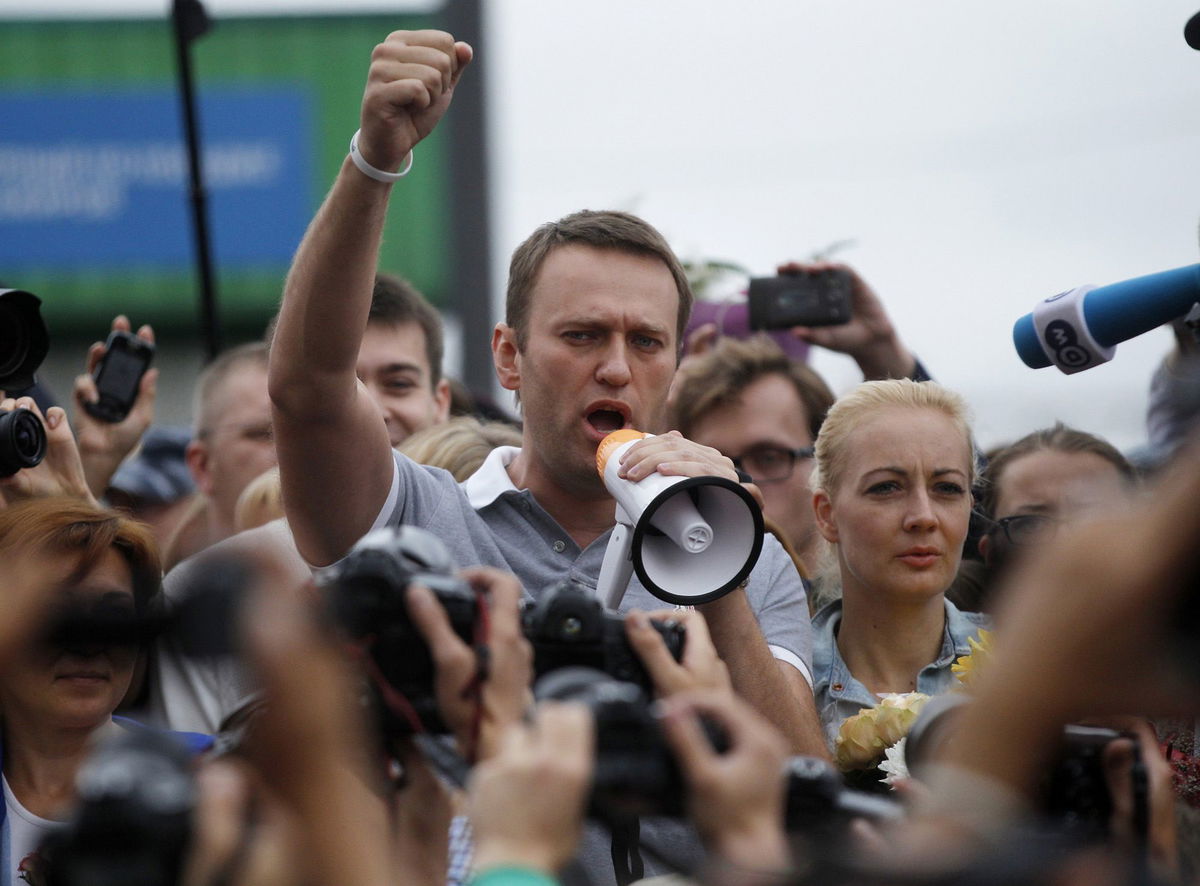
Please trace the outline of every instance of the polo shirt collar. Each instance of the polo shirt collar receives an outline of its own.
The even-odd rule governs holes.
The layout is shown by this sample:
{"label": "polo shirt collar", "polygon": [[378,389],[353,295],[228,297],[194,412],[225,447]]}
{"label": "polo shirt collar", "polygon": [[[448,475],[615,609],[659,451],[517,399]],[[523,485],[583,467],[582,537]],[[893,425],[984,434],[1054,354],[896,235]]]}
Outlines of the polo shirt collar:
{"label": "polo shirt collar", "polygon": [[462,485],[472,508],[478,511],[493,503],[505,492],[519,492],[508,475],[507,467],[521,451],[520,447],[508,446],[501,446],[492,450],[483,463]]}

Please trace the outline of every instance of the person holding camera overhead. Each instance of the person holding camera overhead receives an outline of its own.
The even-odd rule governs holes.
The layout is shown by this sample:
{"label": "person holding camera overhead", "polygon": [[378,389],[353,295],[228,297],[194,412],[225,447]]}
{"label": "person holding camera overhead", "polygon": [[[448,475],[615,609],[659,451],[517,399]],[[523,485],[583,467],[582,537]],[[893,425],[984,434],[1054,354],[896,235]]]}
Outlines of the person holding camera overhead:
{"label": "person holding camera overhead", "polygon": [[882,693],[941,693],[953,685],[952,662],[970,651],[968,639],[975,636],[986,617],[960,611],[944,597],[958,570],[970,517],[975,469],[971,436],[963,398],[930,381],[891,380],[865,382],[838,400],[828,414],[815,443],[816,472],[813,487],[813,503],[818,531],[836,550],[843,596],[815,615],[814,689],[827,738],[832,744],[844,719],[877,703]]}

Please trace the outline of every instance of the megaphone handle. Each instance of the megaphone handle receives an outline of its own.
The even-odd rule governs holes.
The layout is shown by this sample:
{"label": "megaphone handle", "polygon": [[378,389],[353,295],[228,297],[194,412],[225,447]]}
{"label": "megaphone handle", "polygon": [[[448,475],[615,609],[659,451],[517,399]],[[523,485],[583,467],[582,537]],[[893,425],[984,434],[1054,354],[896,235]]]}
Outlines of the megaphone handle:
{"label": "megaphone handle", "polygon": [[624,523],[618,522],[614,527],[606,549],[597,585],[596,597],[609,609],[617,609],[626,591],[633,569],[631,557],[632,535],[632,528]]}

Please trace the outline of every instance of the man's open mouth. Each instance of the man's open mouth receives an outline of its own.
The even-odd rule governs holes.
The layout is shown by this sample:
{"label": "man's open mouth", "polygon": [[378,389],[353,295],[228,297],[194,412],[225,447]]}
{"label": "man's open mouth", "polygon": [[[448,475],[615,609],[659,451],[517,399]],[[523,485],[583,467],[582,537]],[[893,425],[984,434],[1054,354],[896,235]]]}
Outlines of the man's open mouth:
{"label": "man's open mouth", "polygon": [[625,427],[625,418],[619,411],[607,409],[597,409],[587,415],[587,422],[600,433],[607,434]]}

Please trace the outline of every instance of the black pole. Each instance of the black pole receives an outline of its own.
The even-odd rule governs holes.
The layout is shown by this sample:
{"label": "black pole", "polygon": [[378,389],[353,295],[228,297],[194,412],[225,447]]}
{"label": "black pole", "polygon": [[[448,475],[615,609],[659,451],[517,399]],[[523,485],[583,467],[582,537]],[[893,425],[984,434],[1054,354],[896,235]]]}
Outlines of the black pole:
{"label": "black pole", "polygon": [[191,66],[190,43],[208,31],[212,24],[199,0],[173,0],[172,15],[176,45],[180,92],[189,165],[189,193],[192,215],[196,262],[200,287],[200,316],[207,361],[214,359],[221,350],[221,337],[217,311],[217,300],[210,245],[207,212],[207,195],[204,184],[199,130]]}
{"label": "black pole", "polygon": [[451,125],[453,136],[447,140],[450,154],[452,289],[450,301],[461,319],[463,338],[463,380],[472,391],[490,395],[496,380],[489,346],[495,316],[492,304],[490,212],[488,178],[488,145],[486,119],[487,45],[483,38],[484,22],[480,0],[448,0],[445,17],[447,28],[456,39],[468,41],[477,48],[478,55],[456,89],[453,105],[444,122]]}

